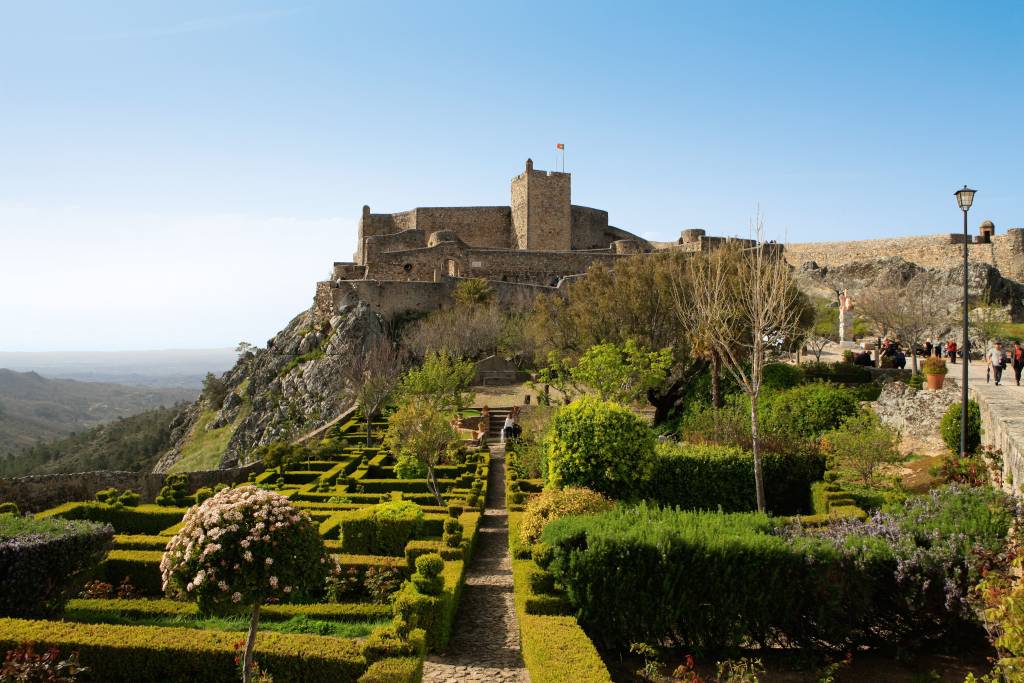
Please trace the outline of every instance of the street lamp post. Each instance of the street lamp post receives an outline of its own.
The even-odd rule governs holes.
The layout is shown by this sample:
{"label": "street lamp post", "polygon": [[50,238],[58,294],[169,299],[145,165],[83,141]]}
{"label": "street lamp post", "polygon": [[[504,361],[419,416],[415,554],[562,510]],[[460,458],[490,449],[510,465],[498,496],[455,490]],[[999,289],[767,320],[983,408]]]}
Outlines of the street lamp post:
{"label": "street lamp post", "polygon": [[963,215],[963,297],[962,342],[963,346],[962,371],[962,385],[961,430],[960,449],[962,458],[967,458],[968,398],[968,367],[970,360],[968,286],[968,212],[972,204],[976,191],[965,186],[955,193],[958,205]]}

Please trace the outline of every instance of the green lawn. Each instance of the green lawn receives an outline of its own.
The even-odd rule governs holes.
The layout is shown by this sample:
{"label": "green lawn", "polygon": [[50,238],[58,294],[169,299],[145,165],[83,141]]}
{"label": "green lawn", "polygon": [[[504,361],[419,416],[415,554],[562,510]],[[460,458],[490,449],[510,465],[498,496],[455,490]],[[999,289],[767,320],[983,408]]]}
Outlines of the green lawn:
{"label": "green lawn", "polygon": [[206,428],[214,418],[217,411],[210,409],[204,410],[190,432],[189,438],[181,453],[180,457],[167,472],[181,472],[211,470],[218,468],[221,457],[236,429],[251,411],[251,402],[246,393],[247,379],[236,390],[243,398],[243,404],[234,422],[217,429],[210,430]]}
{"label": "green lawn", "polygon": [[[68,620],[119,625],[173,627],[223,631],[247,631],[249,625],[248,618],[241,616],[219,617],[205,617],[197,615],[181,615],[127,616],[117,611],[99,612],[88,610],[86,618],[76,619],[76,611],[70,607],[63,617]],[[285,621],[261,621],[259,630],[276,632],[343,637],[365,637],[378,627],[390,624],[392,620],[378,620],[359,622],[348,622],[317,620],[302,616],[297,616]]]}

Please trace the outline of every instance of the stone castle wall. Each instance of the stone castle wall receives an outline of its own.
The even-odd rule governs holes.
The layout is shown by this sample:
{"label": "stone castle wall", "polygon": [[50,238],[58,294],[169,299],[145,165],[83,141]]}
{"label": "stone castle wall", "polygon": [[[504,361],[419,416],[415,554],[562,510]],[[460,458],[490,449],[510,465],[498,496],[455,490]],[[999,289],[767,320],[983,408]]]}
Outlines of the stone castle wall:
{"label": "stone castle wall", "polygon": [[[787,244],[785,250],[787,258],[796,268],[808,261],[814,261],[820,266],[835,266],[858,261],[873,260],[894,256],[898,256],[927,268],[947,269],[962,260],[962,244],[950,243],[950,235],[936,235],[890,238],[886,239]],[[969,249],[969,259],[996,266],[1002,275],[1018,281],[1024,281],[1024,229],[1009,229],[1006,234],[993,236],[991,244],[970,244]]]}

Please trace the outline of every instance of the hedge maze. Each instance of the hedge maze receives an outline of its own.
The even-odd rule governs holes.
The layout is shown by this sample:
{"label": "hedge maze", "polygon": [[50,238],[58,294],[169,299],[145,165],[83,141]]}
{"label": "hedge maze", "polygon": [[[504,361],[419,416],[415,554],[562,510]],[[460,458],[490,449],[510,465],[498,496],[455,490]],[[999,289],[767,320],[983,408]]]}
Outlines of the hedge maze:
{"label": "hedge maze", "polygon": [[[425,479],[401,479],[395,476],[394,457],[382,447],[366,446],[365,422],[357,414],[285,467],[268,469],[247,482],[282,494],[316,523],[329,551],[338,559],[342,571],[315,603],[265,605],[255,657],[278,681],[328,681],[399,682],[419,680],[425,653],[443,649],[448,642],[468,560],[472,554],[486,490],[489,465],[488,449],[466,440],[453,461],[434,470],[447,506],[438,507]],[[168,599],[162,593],[160,565],[163,552],[197,494],[191,492],[182,506],[149,504],[128,506],[109,496],[110,502],[82,501],[65,504],[36,515],[43,519],[85,520],[111,525],[115,534],[94,578],[82,596],[69,600],[61,616],[52,620],[0,619],[0,645],[7,649],[32,641],[78,651],[92,681],[232,681],[238,678],[237,649],[247,625],[242,618],[207,619],[194,603]],[[383,432],[388,423],[377,422],[374,431]],[[173,503],[173,490],[164,499]]]}

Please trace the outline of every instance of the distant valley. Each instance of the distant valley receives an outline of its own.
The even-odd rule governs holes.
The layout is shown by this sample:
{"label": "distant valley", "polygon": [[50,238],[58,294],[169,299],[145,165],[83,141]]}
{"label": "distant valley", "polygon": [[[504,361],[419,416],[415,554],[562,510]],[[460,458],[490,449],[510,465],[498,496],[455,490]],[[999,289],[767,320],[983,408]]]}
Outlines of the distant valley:
{"label": "distant valley", "polygon": [[28,446],[68,435],[122,417],[126,417],[157,408],[194,400],[200,390],[189,388],[169,388],[129,386],[117,384],[46,378],[35,372],[19,372],[0,368],[0,455],[10,455]]}

